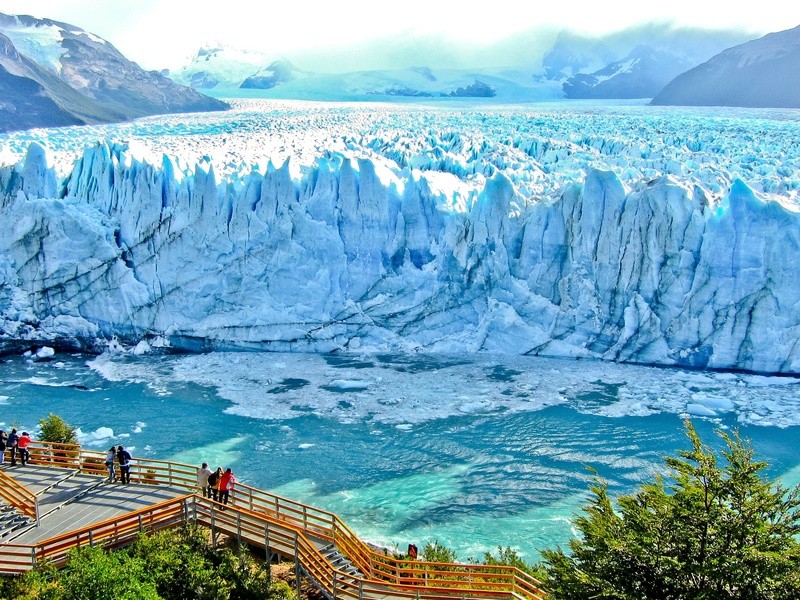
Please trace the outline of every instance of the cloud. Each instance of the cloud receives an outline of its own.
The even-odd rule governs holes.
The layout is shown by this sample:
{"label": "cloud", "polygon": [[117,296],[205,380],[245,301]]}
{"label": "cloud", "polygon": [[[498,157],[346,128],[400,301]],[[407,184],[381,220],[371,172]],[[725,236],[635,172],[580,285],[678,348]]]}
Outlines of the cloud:
{"label": "cloud", "polygon": [[[378,49],[384,55],[407,53],[411,65],[415,40],[422,40],[431,48],[436,40],[445,47],[495,48],[508,39],[517,39],[533,30],[546,32],[565,27],[591,35],[616,31],[647,21],[671,21],[681,25],[703,26],[718,29],[739,28],[760,34],[800,25],[800,4],[787,6],[780,0],[764,0],[750,9],[720,10],[718,5],[685,0],[644,4],[630,0],[610,0],[606,2],[570,1],[520,4],[517,0],[495,0],[488,5],[484,0],[452,1],[410,0],[377,8],[373,0],[305,0],[256,5],[248,0],[196,0],[192,3],[149,0],[130,2],[83,0],[0,0],[0,11],[11,13],[30,13],[35,6],[35,15],[65,21],[108,39],[126,55],[147,68],[177,67],[203,44],[213,41],[284,56],[334,51],[344,57],[344,49]],[[518,42],[509,46],[515,52],[524,48]]]}

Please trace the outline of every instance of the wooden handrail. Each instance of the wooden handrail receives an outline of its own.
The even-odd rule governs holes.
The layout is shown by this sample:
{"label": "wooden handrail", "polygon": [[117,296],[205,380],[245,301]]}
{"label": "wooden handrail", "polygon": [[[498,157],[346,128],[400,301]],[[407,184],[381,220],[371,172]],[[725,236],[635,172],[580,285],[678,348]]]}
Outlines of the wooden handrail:
{"label": "wooden handrail", "polygon": [[32,519],[38,523],[38,501],[35,493],[0,469],[0,497],[10,505],[15,507],[26,516]]}
{"label": "wooden handrail", "polygon": [[[401,597],[407,596],[403,592],[411,591],[408,597],[416,597],[417,592],[424,591],[426,598],[437,597],[431,595],[432,592],[444,597],[511,598],[515,590],[509,587],[506,575],[491,571],[499,569],[510,573],[516,571],[511,567],[490,566],[480,577],[463,570],[464,565],[442,565],[417,561],[418,565],[430,567],[453,566],[463,568],[455,578],[452,570],[410,568],[403,582],[382,582],[366,577],[356,577],[336,568],[324,558],[316,547],[303,532],[294,532],[279,521],[247,509],[228,506],[226,512],[214,512],[219,506],[207,499],[196,498],[198,520],[230,535],[262,541],[262,529],[255,524],[267,519],[283,529],[283,534],[273,529],[273,544],[285,554],[297,553],[309,576],[329,593],[333,592],[332,586],[334,581],[343,587],[347,587],[347,580],[357,590],[359,583],[362,588],[370,586],[381,590],[380,597],[395,597],[399,591]],[[522,592],[521,597],[541,599],[543,596]],[[250,520],[241,520],[242,515]]]}
{"label": "wooden handrail", "polygon": [[[364,542],[335,514],[238,482],[231,494],[230,513],[215,513],[220,524],[234,514],[257,520],[259,527],[281,527],[295,533],[298,546],[294,551],[303,553],[304,566],[313,578],[322,577],[319,585],[327,586],[342,577],[336,596],[359,598],[371,586],[379,586],[384,592],[390,588],[400,598],[413,598],[422,587],[426,598],[447,597],[468,592],[476,597],[515,597],[537,600],[544,599],[541,583],[526,573],[509,566],[436,563],[407,560],[382,553]],[[131,481],[158,485],[167,485],[186,490],[190,494],[46,540],[35,546],[34,559],[65,560],[67,551],[76,546],[101,543],[108,545],[126,543],[138,534],[142,516],[147,515],[153,528],[173,526],[187,517],[178,518],[178,506],[185,514],[187,503],[191,501],[195,510],[201,506],[220,507],[218,503],[196,496],[196,466],[153,459],[135,459],[131,469]],[[30,446],[32,464],[68,468],[95,475],[106,473],[104,452],[86,450],[77,445],[33,441]],[[336,570],[308,540],[308,536],[333,543],[365,577],[357,578]],[[345,579],[359,581],[360,588],[353,594],[346,591]],[[4,570],[6,562],[0,552],[0,570]],[[258,534],[254,531],[247,531],[251,537]],[[137,521],[133,528],[130,519]],[[302,549],[307,542],[308,551]]]}
{"label": "wooden handrail", "polygon": [[193,495],[187,494],[136,510],[128,512],[123,515],[115,517],[58,535],[46,539],[38,543],[39,546],[47,546],[56,545],[68,539],[84,536],[88,536],[89,532],[95,530],[104,530],[110,527],[117,525],[126,520],[133,519],[138,521],[139,517],[145,515],[154,514],[166,508],[170,508],[176,505],[183,505],[187,499],[192,499]]}

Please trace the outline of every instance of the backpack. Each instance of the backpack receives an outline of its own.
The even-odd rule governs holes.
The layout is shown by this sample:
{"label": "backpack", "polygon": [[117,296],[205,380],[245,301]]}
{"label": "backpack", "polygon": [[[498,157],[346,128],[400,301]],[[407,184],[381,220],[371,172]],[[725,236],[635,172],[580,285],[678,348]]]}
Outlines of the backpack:
{"label": "backpack", "polygon": [[216,485],[218,478],[217,472],[213,472],[209,477],[208,479],[208,483],[210,487],[214,487]]}

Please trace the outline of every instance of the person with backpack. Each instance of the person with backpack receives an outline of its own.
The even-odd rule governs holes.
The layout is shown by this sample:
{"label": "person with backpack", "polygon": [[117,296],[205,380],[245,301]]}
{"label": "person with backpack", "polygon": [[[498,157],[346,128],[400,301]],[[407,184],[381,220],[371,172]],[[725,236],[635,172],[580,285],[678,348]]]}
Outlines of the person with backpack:
{"label": "person with backpack", "polygon": [[12,428],[11,432],[8,437],[7,447],[10,448],[11,458],[11,466],[15,466],[16,464],[17,449],[19,437],[15,428]]}
{"label": "person with backpack", "polygon": [[122,484],[130,484],[130,465],[132,458],[130,453],[120,445],[117,450],[117,457],[120,467],[120,478]]}
{"label": "person with backpack", "polygon": [[211,473],[208,479],[208,485],[209,491],[211,495],[210,498],[216,502],[219,498],[219,484],[222,474],[222,468],[218,467],[215,472]]}
{"label": "person with backpack", "polygon": [[4,458],[8,440],[8,436],[4,430],[0,430],[0,464],[3,464],[5,460]]}

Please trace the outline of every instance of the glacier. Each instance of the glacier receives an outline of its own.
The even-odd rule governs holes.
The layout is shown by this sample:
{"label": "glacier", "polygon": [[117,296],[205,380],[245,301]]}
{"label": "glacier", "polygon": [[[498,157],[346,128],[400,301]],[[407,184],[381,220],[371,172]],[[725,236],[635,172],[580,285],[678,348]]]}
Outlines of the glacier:
{"label": "glacier", "polygon": [[[447,118],[475,123],[475,135],[445,129],[388,127],[376,117],[357,134],[333,135],[329,128],[301,162],[274,152],[264,166],[215,160],[213,143],[198,148],[191,168],[179,156],[137,157],[132,144],[105,140],[73,152],[74,164],[54,166],[53,152],[29,136],[5,138],[25,157],[0,169],[0,349],[10,352],[42,345],[99,351],[112,342],[140,349],[159,344],[182,350],[495,352],[787,374],[800,374],[800,286],[797,158],[791,155],[776,163],[765,147],[792,125],[779,117],[765,134],[761,117],[750,124],[754,135],[732,155],[701,132],[660,132],[660,148],[648,130],[641,139],[586,134],[542,135],[545,128],[578,126],[580,117],[503,121],[507,115],[462,109]],[[286,111],[284,143],[303,136],[301,111]],[[392,109],[423,122],[430,117],[416,107]],[[731,163],[722,166],[698,159],[705,151]],[[222,145],[234,129],[208,137]],[[600,109],[593,118],[620,125]],[[732,126],[721,116],[717,128]]]}

